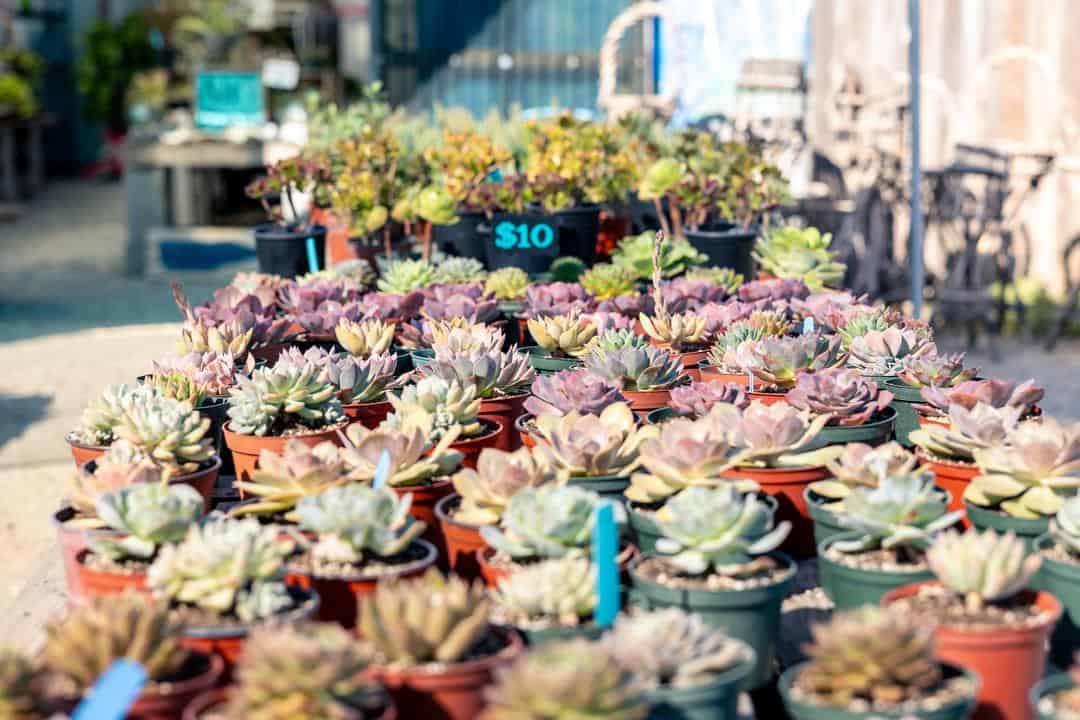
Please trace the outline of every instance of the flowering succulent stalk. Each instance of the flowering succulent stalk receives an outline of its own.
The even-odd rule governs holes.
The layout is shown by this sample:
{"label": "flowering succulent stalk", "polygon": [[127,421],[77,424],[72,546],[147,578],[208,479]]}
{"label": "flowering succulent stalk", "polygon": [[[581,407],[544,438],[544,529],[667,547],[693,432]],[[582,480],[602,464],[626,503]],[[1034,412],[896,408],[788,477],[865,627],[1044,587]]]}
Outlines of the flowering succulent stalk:
{"label": "flowering succulent stalk", "polygon": [[998,409],[978,402],[973,408],[967,409],[960,405],[951,406],[949,412],[949,426],[925,425],[910,434],[909,438],[912,443],[931,455],[942,459],[969,462],[973,460],[975,450],[989,447],[1003,440],[1010,431],[1017,426],[1022,409],[1018,407],[1005,407]]}
{"label": "flowering succulent stalk", "polygon": [[579,280],[584,290],[598,300],[610,300],[618,296],[636,293],[636,275],[622,266],[611,264],[597,264],[583,273]]}
{"label": "flowering succulent stalk", "polygon": [[556,373],[536,376],[531,387],[531,396],[524,402],[524,408],[530,413],[537,417],[544,415],[564,415],[570,412],[576,412],[583,415],[599,415],[607,406],[625,402],[619,381],[603,377],[587,369],[582,368],[561,371]]}
{"label": "flowering succulent stalk", "polygon": [[426,260],[410,260],[406,259],[394,261],[388,264],[376,285],[381,292],[403,294],[426,287],[440,281],[437,269]]}
{"label": "flowering succulent stalk", "polygon": [[599,416],[581,415],[572,411],[562,416],[547,414],[536,417],[537,434],[546,442],[537,444],[534,455],[564,470],[572,477],[626,477],[637,467],[639,449],[644,441],[657,435],[657,428],[650,426],[639,428],[632,412],[625,403],[615,403],[604,409]]}
{"label": "flowering succulent stalk", "polygon": [[1062,502],[1061,507],[1050,523],[1049,530],[1052,537],[1057,544],[1075,557],[1080,557],[1080,496],[1075,495]]}
{"label": "flowering succulent stalk", "polygon": [[533,317],[527,321],[528,330],[539,346],[553,356],[560,357],[579,357],[588,351],[589,342],[597,335],[597,327],[586,318],[576,313],[565,315]]}
{"label": "flowering succulent stalk", "polygon": [[286,521],[296,522],[294,508],[300,499],[318,494],[347,482],[344,463],[339,455],[338,447],[332,442],[323,442],[313,447],[299,440],[289,440],[280,455],[264,448],[260,452],[258,463],[250,481],[237,480],[236,484],[239,489],[252,497],[252,501],[239,504],[230,511],[230,515],[237,517],[248,515],[265,516],[282,515]]}
{"label": "flowering succulent stalk", "polygon": [[484,526],[480,528],[481,535],[488,544],[515,560],[561,557],[568,555],[585,555],[591,541],[595,512],[600,500],[599,494],[574,486],[545,485],[540,487],[524,487],[510,498],[498,527]]}
{"label": "flowering succulent stalk", "polygon": [[955,404],[970,410],[977,404],[981,403],[998,409],[1009,406],[1022,408],[1022,418],[1032,414],[1036,403],[1045,395],[1044,389],[1035,385],[1034,378],[1019,384],[1008,381],[988,379],[986,380],[968,380],[950,388],[925,387],[921,389],[920,394],[930,404],[916,406],[917,410],[932,415],[947,415],[951,406]]}
{"label": "flowering succulent stalk", "polygon": [[639,320],[646,333],[662,346],[668,347],[675,352],[682,352],[699,347],[706,339],[706,319],[693,312],[670,315],[666,312],[657,312],[655,316],[649,317],[644,314],[639,315]]}
{"label": "flowering succulent stalk", "polygon": [[844,359],[839,351],[839,339],[815,333],[795,337],[763,338],[749,346],[749,350],[744,357],[748,363],[746,367],[762,384],[765,389],[786,390],[794,387],[797,378],[800,374],[819,371],[834,367]]}
{"label": "flowering succulent stalk", "polygon": [[389,473],[386,484],[391,487],[403,487],[423,485],[451,474],[460,466],[464,454],[449,447],[458,438],[458,429],[453,429],[445,434],[433,448],[423,428],[395,428],[385,423],[373,430],[357,423],[348,426],[339,436],[344,445],[340,453],[349,480],[371,484],[385,452],[389,457]]}
{"label": "flowering succulent stalk", "polygon": [[312,559],[317,563],[359,565],[369,557],[389,558],[402,553],[426,528],[425,522],[414,520],[409,514],[412,498],[411,493],[400,497],[392,490],[386,487],[374,488],[355,483],[329,488],[319,494],[305,496],[296,504],[296,514],[299,527],[303,530],[317,534],[318,540],[311,550]]}
{"label": "flowering succulent stalk", "polygon": [[[841,501],[849,495],[853,489],[861,487],[872,488],[877,487],[888,477],[911,474],[917,463],[917,457],[893,440],[876,447],[861,443],[847,443],[839,455],[826,463],[826,467],[832,475],[832,479],[819,481],[811,484],[810,489],[815,493],[832,501]],[[838,511],[839,507],[835,502],[829,506],[832,511]]]}
{"label": "flowering succulent stalk", "polygon": [[794,407],[818,415],[828,415],[829,425],[856,426],[870,422],[887,408],[893,398],[892,393],[878,389],[877,384],[854,371],[843,368],[830,368],[815,372],[801,372],[796,378],[795,385],[786,396],[787,403]]}
{"label": "flowering succulent stalk", "polygon": [[188,527],[199,520],[203,511],[203,500],[200,494],[190,486],[181,484],[169,485],[143,483],[127,486],[101,496],[96,501],[96,514],[108,528],[123,533],[123,537],[104,536],[90,538],[90,547],[96,553],[118,562],[126,558],[150,560],[163,544],[180,542],[184,537]]}
{"label": "flowering succulent stalk", "polygon": [[676,384],[682,377],[682,361],[664,349],[652,346],[628,347],[619,350],[610,351],[599,348],[591,350],[584,358],[586,368],[608,379],[623,381],[623,391],[641,391],[667,389]]}
{"label": "flowering succulent stalk", "polygon": [[525,566],[500,581],[494,595],[497,616],[505,622],[518,626],[554,625],[560,627],[572,627],[584,623],[592,614],[596,606],[596,572],[590,561],[584,557],[570,556],[545,560]]}
{"label": "flowering succulent stalk", "polygon": [[1028,553],[1023,542],[1010,531],[1001,536],[991,529],[981,532],[971,530],[962,534],[950,530],[940,534],[927,552],[927,561],[931,570],[944,587],[963,598],[969,611],[975,612],[986,604],[1008,600],[1025,589],[1041,566],[1041,556]]}
{"label": "flowering succulent stalk", "polygon": [[476,469],[462,468],[453,477],[454,488],[461,497],[461,502],[454,516],[455,521],[470,525],[492,525],[498,522],[511,498],[523,488],[547,485],[564,485],[569,477],[567,470],[555,466],[546,455],[530,452],[528,448],[520,448],[512,453],[492,448],[485,448],[479,453]]}
{"label": "flowering succulent stalk", "polygon": [[394,338],[395,324],[377,319],[367,319],[355,322],[343,317],[334,330],[337,342],[352,355],[365,358],[375,354],[387,353],[390,349]]}
{"label": "flowering succulent stalk", "polygon": [[230,429],[240,434],[264,436],[278,436],[298,427],[317,429],[341,422],[345,418],[337,397],[338,389],[330,382],[328,372],[310,363],[299,366],[289,363],[283,363],[270,368],[256,369],[250,378],[239,378],[237,387],[230,390]]}
{"label": "flowering succulent stalk", "polygon": [[980,369],[974,367],[964,368],[965,353],[955,354],[929,354],[909,356],[902,361],[897,373],[898,378],[910,387],[931,387],[942,388],[953,387],[974,378]]}
{"label": "flowering succulent stalk", "polygon": [[731,404],[740,409],[745,409],[749,403],[749,397],[740,385],[715,381],[696,381],[687,385],[676,387],[671,390],[671,397],[669,406],[676,414],[694,419],[704,417],[713,406],[719,403]]}
{"label": "flowering succulent stalk", "polygon": [[519,267],[506,267],[490,272],[485,281],[484,291],[486,295],[490,296],[500,301],[515,301],[524,298],[529,285],[529,278],[527,273]]}

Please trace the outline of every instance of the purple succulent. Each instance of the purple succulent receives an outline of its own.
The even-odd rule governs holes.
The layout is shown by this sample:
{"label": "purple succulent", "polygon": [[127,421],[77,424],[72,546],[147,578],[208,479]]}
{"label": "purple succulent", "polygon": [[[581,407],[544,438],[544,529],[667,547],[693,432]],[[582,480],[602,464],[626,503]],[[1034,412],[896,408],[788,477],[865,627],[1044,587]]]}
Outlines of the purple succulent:
{"label": "purple succulent", "polygon": [[661,291],[669,312],[678,313],[697,310],[708,303],[722,303],[728,296],[727,288],[723,285],[718,286],[708,280],[696,280],[683,277],[663,282],[661,286]]}
{"label": "purple succulent", "polygon": [[755,311],[754,305],[733,300],[723,304],[715,303],[706,303],[696,310],[696,314],[704,318],[706,325],[706,334],[710,337],[714,337],[724,332],[735,322],[749,318]]}
{"label": "purple succulent", "polygon": [[834,331],[847,323],[850,313],[861,311],[869,306],[865,305],[867,298],[863,296],[856,297],[848,291],[827,290],[814,293],[804,299],[796,299],[791,302],[792,309],[801,317],[811,317],[817,327]]}
{"label": "purple succulent", "polygon": [[595,312],[583,314],[582,317],[586,318],[596,326],[598,336],[602,335],[609,330],[631,330],[634,325],[634,318],[620,313],[596,311]]}
{"label": "purple succulent", "polygon": [[753,302],[787,300],[795,299],[802,300],[810,296],[810,289],[800,280],[774,278],[766,280],[758,280],[743,284],[738,291],[738,299],[744,302]]}
{"label": "purple succulent", "polygon": [[957,405],[969,410],[980,403],[999,409],[1007,406],[1024,408],[1023,415],[1031,414],[1036,403],[1044,397],[1045,390],[1035,384],[1034,378],[1019,384],[1005,380],[988,379],[984,380],[969,380],[952,387],[923,387],[920,392],[929,405],[919,405],[915,408],[932,415],[947,415],[951,406]]}
{"label": "purple succulent", "polygon": [[614,403],[627,401],[621,392],[621,384],[619,380],[605,378],[589,370],[581,368],[561,371],[550,375],[538,375],[533,382],[530,397],[526,399],[524,406],[527,411],[535,416],[546,415],[564,415],[572,411],[581,414],[600,415],[604,408]]}
{"label": "purple succulent", "polygon": [[464,318],[474,323],[487,323],[495,320],[500,316],[496,300],[482,298],[482,287],[477,286],[481,293],[474,296],[471,292],[455,292],[455,290],[473,287],[469,285],[445,285],[437,287],[437,292],[425,293],[425,299],[421,308],[421,314],[433,320],[449,320],[453,318]]}
{"label": "purple succulent", "polygon": [[573,311],[582,312],[589,312],[595,308],[595,301],[579,283],[554,282],[541,285],[530,286],[527,290],[524,308],[525,317],[530,318],[548,316],[567,315]]}
{"label": "purple succulent", "polygon": [[794,387],[788,392],[786,400],[793,407],[820,415],[831,415],[828,425],[854,426],[868,423],[875,414],[882,412],[894,398],[891,392],[880,390],[876,383],[855,371],[843,368],[832,368],[814,372],[803,372],[797,376]]}
{"label": "purple succulent", "polygon": [[424,295],[418,291],[414,291],[405,295],[389,293],[373,292],[364,296],[359,303],[363,319],[375,319],[398,322],[411,320],[419,316],[419,313],[424,301]]}
{"label": "purple succulent", "polygon": [[342,318],[356,322],[364,315],[360,303],[355,301],[344,304],[332,300],[321,303],[316,309],[289,316],[309,334],[318,335],[328,335],[332,333]]}
{"label": "purple succulent", "polygon": [[278,303],[283,312],[298,316],[303,313],[316,312],[325,303],[330,301],[345,304],[358,300],[364,289],[355,281],[349,278],[337,278],[319,277],[303,283],[291,281],[281,286],[278,292]]}
{"label": "purple succulent", "polygon": [[171,284],[175,303],[189,324],[210,328],[229,325],[252,331],[251,348],[282,342],[292,322],[286,317],[275,318],[273,308],[264,308],[255,295],[236,296],[232,293],[214,294],[216,299],[192,309],[183,291],[182,285],[176,281]]}
{"label": "purple succulent", "polygon": [[670,406],[678,415],[699,418],[705,416],[712,407],[719,403],[728,403],[745,410],[749,403],[749,398],[744,388],[738,384],[715,381],[699,381],[671,389]]}
{"label": "purple succulent", "polygon": [[[240,272],[234,277],[230,284],[218,291],[222,294],[222,302],[228,297],[235,297],[254,296],[264,308],[272,308],[276,305],[278,289],[286,282],[281,276],[263,273]],[[215,300],[217,300],[218,293],[215,293]]]}
{"label": "purple succulent", "polygon": [[418,290],[425,296],[425,301],[432,300],[438,302],[445,302],[448,298],[465,295],[475,301],[481,300],[484,296],[484,285],[480,283],[437,283]]}
{"label": "purple succulent", "polygon": [[926,354],[909,356],[903,359],[897,373],[897,377],[911,387],[954,387],[962,383],[973,379],[978,373],[978,368],[964,368],[965,353],[945,354]]}
{"label": "purple succulent", "polygon": [[632,318],[636,318],[641,314],[651,315],[654,308],[654,303],[651,297],[642,293],[633,293],[635,294],[622,295],[600,302],[597,306],[597,310],[601,312],[616,313]]}

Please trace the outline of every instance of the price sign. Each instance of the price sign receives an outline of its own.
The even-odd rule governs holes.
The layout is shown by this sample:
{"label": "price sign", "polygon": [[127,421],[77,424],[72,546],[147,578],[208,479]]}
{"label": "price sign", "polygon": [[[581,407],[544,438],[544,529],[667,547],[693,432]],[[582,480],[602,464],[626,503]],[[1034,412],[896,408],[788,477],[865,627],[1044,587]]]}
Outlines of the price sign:
{"label": "price sign", "polygon": [[238,126],[257,126],[265,123],[265,112],[262,81],[258,72],[198,72],[195,82],[195,123],[200,129],[221,130]]}
{"label": "price sign", "polygon": [[545,272],[559,253],[558,226],[554,216],[539,214],[496,214],[492,220],[490,237],[486,248],[489,267],[493,269],[510,266],[517,266],[531,273]]}

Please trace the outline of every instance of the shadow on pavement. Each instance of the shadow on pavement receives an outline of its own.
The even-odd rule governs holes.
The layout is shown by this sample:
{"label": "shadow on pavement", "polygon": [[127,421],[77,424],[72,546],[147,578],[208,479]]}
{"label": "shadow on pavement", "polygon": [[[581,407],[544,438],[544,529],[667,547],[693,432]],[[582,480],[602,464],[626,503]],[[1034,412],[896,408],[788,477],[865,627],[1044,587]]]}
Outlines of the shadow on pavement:
{"label": "shadow on pavement", "polygon": [[28,427],[45,418],[53,401],[53,397],[49,395],[38,394],[28,395],[8,395],[0,394],[0,448],[10,441],[22,435]]}

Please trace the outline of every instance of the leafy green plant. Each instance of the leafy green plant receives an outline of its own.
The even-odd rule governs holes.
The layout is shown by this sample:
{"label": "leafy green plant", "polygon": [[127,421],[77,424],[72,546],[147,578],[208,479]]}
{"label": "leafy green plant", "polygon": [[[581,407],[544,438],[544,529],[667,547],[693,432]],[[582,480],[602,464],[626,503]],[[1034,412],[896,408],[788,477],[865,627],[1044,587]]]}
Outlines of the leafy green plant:
{"label": "leafy green plant", "polygon": [[130,485],[98,497],[96,504],[97,516],[111,529],[124,534],[120,538],[109,535],[92,537],[89,542],[91,549],[97,554],[106,556],[115,561],[131,558],[150,560],[162,545],[182,541],[189,526],[201,519],[203,508],[203,499],[195,489],[184,484],[166,485],[155,483]]}
{"label": "leafy green plant", "polygon": [[[318,195],[322,187],[330,182],[330,168],[317,160],[293,156],[279,161],[266,167],[266,174],[249,183],[245,190],[248,197],[259,200],[272,223],[297,232],[308,232],[311,228],[310,212],[306,215],[300,212],[296,196],[303,193]],[[275,206],[271,204],[274,198],[279,198],[279,204]]]}
{"label": "leafy green plant", "polygon": [[312,560],[319,562],[357,565],[372,557],[387,558],[402,553],[426,529],[426,523],[413,519],[409,514],[412,498],[411,493],[400,497],[392,490],[386,487],[374,488],[356,483],[329,488],[318,494],[304,496],[296,504],[296,515],[299,527],[303,530],[317,534],[317,541],[311,550]]}
{"label": "leafy green plant", "polygon": [[832,237],[827,233],[823,235],[815,228],[802,229],[792,226],[785,226],[758,237],[753,255],[764,272],[779,278],[794,278],[802,281],[813,291],[819,291],[827,287],[840,287],[847,266],[835,260],[835,253],[829,250]]}
{"label": "leafy green plant", "polygon": [[591,541],[595,510],[601,500],[598,494],[576,486],[545,486],[523,488],[510,498],[498,527],[488,526],[481,527],[480,534],[489,545],[517,560],[584,555]]}
{"label": "leafy green plant", "polygon": [[0,73],[0,117],[13,115],[18,118],[25,119],[33,117],[38,111],[39,105],[32,86],[27,80],[12,73]]}
{"label": "leafy green plant", "polygon": [[141,13],[131,13],[116,25],[100,19],[90,25],[81,40],[81,51],[76,58],[75,73],[76,86],[83,98],[82,109],[85,116],[91,120],[104,123],[108,128],[121,130],[126,127],[124,98],[132,78],[138,72],[153,66],[156,54],[150,42],[150,27]]}

